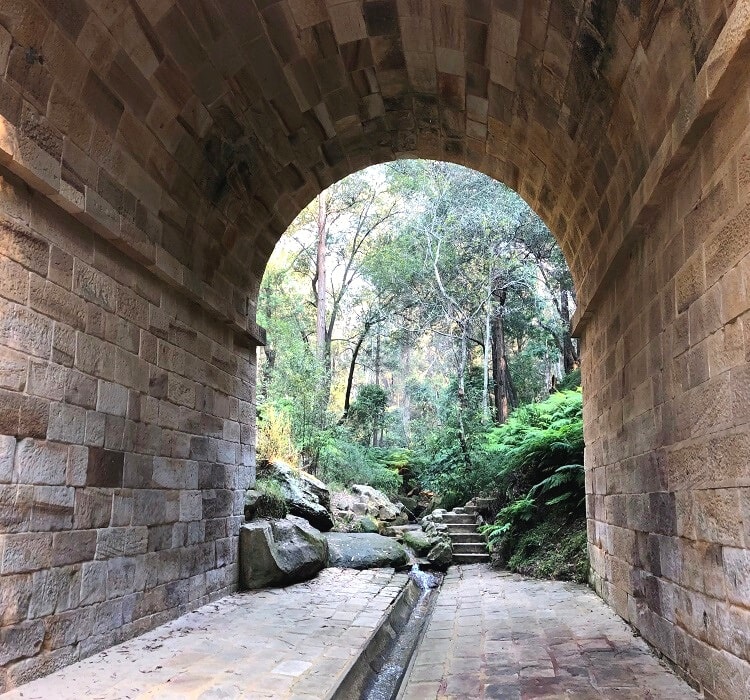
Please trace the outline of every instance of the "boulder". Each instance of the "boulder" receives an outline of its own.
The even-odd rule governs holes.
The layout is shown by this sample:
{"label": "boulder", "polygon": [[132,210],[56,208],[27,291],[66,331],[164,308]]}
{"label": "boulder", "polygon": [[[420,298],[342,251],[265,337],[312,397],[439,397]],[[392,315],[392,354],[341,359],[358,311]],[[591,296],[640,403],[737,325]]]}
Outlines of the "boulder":
{"label": "boulder", "polygon": [[307,580],[311,578],[325,567],[328,557],[328,544],[324,536],[304,519],[289,515],[285,519],[273,520],[258,520],[242,525],[240,532],[240,585],[248,590],[269,586],[282,586]]}
{"label": "boulder", "polygon": [[262,461],[257,469],[257,477],[272,479],[278,484],[285,499],[290,513],[306,519],[312,526],[322,531],[329,531],[333,526],[333,518],[330,506],[330,493],[325,484],[310,474],[295,468],[281,460]]}
{"label": "boulder", "polygon": [[394,500],[402,504],[407,511],[413,518],[417,516],[421,511],[419,503],[417,499],[412,497],[401,495],[397,495]]}
{"label": "boulder", "polygon": [[402,537],[404,544],[411,548],[417,556],[424,556],[432,549],[435,542],[423,531],[421,529],[415,530],[410,529],[403,532]]}
{"label": "boulder", "polygon": [[323,535],[327,541],[329,550],[328,565],[343,568],[365,569],[383,567],[399,567],[408,564],[408,555],[402,546],[393,539],[373,533],[346,533],[330,532]]}
{"label": "boulder", "polygon": [[443,516],[448,512],[443,509],[435,509],[433,512],[421,519],[421,526],[425,536],[430,544],[426,557],[435,568],[445,569],[451,564],[452,558],[452,542],[448,533],[448,526],[444,521]]}
{"label": "boulder", "polygon": [[440,569],[445,569],[451,564],[453,555],[452,550],[452,545],[450,539],[438,539],[427,554],[426,557],[431,564]]}
{"label": "boulder", "polygon": [[384,523],[405,524],[408,520],[408,516],[405,511],[404,506],[400,503],[394,503],[384,494],[380,491],[368,485],[360,485],[356,484],[351,486],[351,491],[362,505],[358,506],[355,503],[353,507],[354,512],[364,510],[364,514],[370,515]]}
{"label": "boulder", "polygon": [[353,529],[357,532],[370,533],[380,533],[380,525],[376,519],[369,515],[363,515],[354,521]]}

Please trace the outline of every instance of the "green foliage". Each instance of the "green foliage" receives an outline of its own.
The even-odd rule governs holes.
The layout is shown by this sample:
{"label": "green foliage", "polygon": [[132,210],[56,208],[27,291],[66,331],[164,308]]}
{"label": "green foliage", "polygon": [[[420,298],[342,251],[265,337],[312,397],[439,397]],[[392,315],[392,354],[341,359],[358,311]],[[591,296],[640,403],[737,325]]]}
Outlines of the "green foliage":
{"label": "green foliage", "polygon": [[578,368],[568,374],[558,383],[557,387],[558,391],[574,390],[581,387],[581,372],[580,368]]}
{"label": "green foliage", "polygon": [[[487,489],[491,483],[505,504],[501,507],[494,523],[482,529],[496,557],[515,571],[548,577],[585,579],[585,539],[582,401],[580,390],[555,393],[544,402],[523,407],[514,413],[506,424],[488,432],[485,447],[488,460],[479,481]],[[558,531],[565,531],[565,538],[557,537]]]}
{"label": "green foliage", "polygon": [[[449,509],[480,493],[500,494],[502,510],[494,537],[498,543],[535,525],[549,512],[569,515],[579,513],[582,449],[580,392],[562,392],[548,398],[548,377],[558,374],[574,298],[569,272],[549,230],[519,196],[497,181],[456,165],[427,161],[400,161],[339,181],[326,192],[326,322],[324,354],[316,341],[317,274],[318,202],[312,202],[289,229],[268,266],[259,297],[256,320],[268,330],[269,344],[259,353],[258,414],[259,455],[309,463],[326,482],[347,485],[366,482],[391,494],[419,487],[434,492]],[[493,429],[491,353],[494,344],[508,365],[508,404],[530,404],[515,411],[505,425]],[[580,371],[559,385],[562,390],[580,385]],[[352,402],[344,416],[344,404],[351,369]]]}
{"label": "green foliage", "polygon": [[378,385],[372,384],[365,384],[359,388],[356,399],[352,404],[345,420],[357,438],[359,442],[366,445],[373,441],[378,431],[384,427],[388,395],[386,391]]}
{"label": "green foliage", "polygon": [[257,454],[260,459],[272,460],[278,458],[293,464],[299,462],[299,454],[292,437],[291,414],[282,409],[278,409],[271,403],[262,405],[259,409],[259,414],[257,424]]}
{"label": "green foliage", "polygon": [[288,507],[280,486],[275,480],[266,478],[261,478],[256,481],[255,490],[259,492],[260,496],[255,505],[255,517],[260,518],[285,518],[288,513]]}
{"label": "green foliage", "polygon": [[587,536],[585,519],[580,518],[572,521],[562,521],[548,519],[538,523],[530,529],[520,533],[507,562],[508,568],[512,571],[539,578],[548,578],[586,583],[588,575]]}
{"label": "green foliage", "polygon": [[398,469],[389,464],[390,451],[380,448],[372,448],[365,446],[354,440],[346,428],[339,426],[330,429],[321,434],[318,475],[323,481],[343,486],[349,486],[353,484],[367,484],[392,495],[397,493],[402,483]]}

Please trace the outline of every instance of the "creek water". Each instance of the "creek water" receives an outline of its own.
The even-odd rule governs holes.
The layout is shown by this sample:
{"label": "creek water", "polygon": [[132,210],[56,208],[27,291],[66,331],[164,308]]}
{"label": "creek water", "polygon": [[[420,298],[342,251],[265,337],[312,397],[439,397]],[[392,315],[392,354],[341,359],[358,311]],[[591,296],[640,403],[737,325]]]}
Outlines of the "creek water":
{"label": "creek water", "polygon": [[419,590],[419,596],[408,619],[383,654],[381,667],[371,677],[361,696],[361,700],[393,700],[397,694],[413,653],[419,641],[424,625],[428,618],[434,602],[434,598],[442,579],[441,575],[419,570],[419,565],[414,562],[409,576]]}

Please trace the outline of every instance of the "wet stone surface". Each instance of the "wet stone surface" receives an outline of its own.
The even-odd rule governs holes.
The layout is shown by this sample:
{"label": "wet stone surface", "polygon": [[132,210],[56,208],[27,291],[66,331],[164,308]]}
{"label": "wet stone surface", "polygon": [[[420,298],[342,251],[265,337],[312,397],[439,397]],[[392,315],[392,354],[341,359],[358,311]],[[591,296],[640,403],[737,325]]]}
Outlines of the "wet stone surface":
{"label": "wet stone surface", "polygon": [[141,636],[0,696],[4,700],[77,700],[84,697],[103,699],[137,698],[144,699],[248,699],[319,700],[335,688],[408,579],[407,573],[394,573],[392,569],[360,571],[327,568],[313,580],[282,589],[269,589],[239,593],[223,598]]}
{"label": "wet stone surface", "polygon": [[659,661],[642,639],[635,637],[629,627],[587,587],[568,583],[533,580],[493,570],[483,563],[452,568],[448,571],[426,631],[398,700],[473,699],[526,700],[533,698],[640,700],[686,700],[700,696]]}

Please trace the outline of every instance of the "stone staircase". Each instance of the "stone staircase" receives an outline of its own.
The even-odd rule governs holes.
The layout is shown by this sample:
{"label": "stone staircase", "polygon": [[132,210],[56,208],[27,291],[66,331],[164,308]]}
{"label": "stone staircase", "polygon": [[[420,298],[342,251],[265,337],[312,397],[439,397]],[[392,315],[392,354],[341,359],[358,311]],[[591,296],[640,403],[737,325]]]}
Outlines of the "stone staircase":
{"label": "stone staircase", "polygon": [[448,532],[453,545],[453,564],[489,563],[490,559],[484,538],[477,530],[477,522],[478,506],[470,503],[462,507],[457,507],[443,516],[443,521],[448,527]]}

